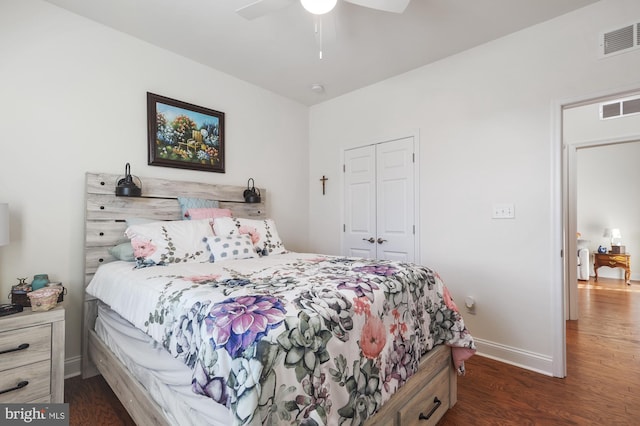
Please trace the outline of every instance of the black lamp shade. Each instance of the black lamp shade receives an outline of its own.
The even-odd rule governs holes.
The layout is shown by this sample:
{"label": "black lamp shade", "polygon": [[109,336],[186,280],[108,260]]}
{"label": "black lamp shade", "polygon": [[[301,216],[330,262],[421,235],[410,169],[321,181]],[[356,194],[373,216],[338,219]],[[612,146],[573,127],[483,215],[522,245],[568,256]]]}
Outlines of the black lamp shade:
{"label": "black lamp shade", "polygon": [[[116,196],[140,197],[141,195],[140,181],[137,177],[130,175],[130,165],[131,164],[127,163],[125,169],[125,177],[118,180],[115,192]],[[135,180],[139,183],[137,185]]]}
{"label": "black lamp shade", "polygon": [[248,203],[260,203],[261,201],[261,197],[258,195],[254,194],[250,194],[250,195],[245,196],[245,202]]}
{"label": "black lamp shade", "polygon": [[243,193],[244,198],[246,203],[261,203],[261,198],[260,191],[257,189],[255,187],[253,178],[249,178],[247,188]]}

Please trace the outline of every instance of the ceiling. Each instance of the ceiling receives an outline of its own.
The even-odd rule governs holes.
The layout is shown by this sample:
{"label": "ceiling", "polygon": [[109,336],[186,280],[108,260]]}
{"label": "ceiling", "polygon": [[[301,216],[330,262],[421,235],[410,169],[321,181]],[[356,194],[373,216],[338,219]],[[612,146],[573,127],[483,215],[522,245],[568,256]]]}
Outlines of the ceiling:
{"label": "ceiling", "polygon": [[[297,1],[277,11],[250,21],[234,11],[256,0],[48,0],[48,2],[138,38],[306,105],[312,105],[430,63],[593,3],[598,0],[412,0],[403,14],[376,11],[339,0],[333,11],[321,17],[322,37],[316,35],[315,27],[317,18],[305,11]],[[325,90],[318,94],[311,89],[314,84],[321,84]],[[320,41],[324,58],[319,59]]]}

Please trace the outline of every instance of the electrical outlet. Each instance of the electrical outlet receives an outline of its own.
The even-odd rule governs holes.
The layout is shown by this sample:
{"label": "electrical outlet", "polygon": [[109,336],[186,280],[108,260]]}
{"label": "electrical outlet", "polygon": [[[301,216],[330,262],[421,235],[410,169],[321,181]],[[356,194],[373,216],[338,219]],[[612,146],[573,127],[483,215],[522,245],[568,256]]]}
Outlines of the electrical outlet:
{"label": "electrical outlet", "polygon": [[465,302],[466,311],[471,314],[475,314],[476,304],[476,302],[474,298],[469,296],[467,297],[466,297],[464,302]]}
{"label": "electrical outlet", "polygon": [[493,208],[492,219],[508,219],[515,218],[515,211],[514,204],[509,203],[507,204],[494,204]]}

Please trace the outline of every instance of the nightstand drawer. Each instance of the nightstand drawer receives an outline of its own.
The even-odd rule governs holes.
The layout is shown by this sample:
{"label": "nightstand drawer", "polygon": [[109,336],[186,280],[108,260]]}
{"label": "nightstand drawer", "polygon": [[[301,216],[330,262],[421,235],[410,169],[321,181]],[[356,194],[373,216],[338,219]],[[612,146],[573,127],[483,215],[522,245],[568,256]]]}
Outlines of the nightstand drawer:
{"label": "nightstand drawer", "polygon": [[[6,393],[0,393],[0,403],[23,403],[33,401],[50,396],[50,382],[51,364],[49,360],[45,360],[25,367],[4,371],[0,376],[0,392]],[[25,386],[6,392],[5,391],[16,387],[22,382],[29,382]]]}
{"label": "nightstand drawer", "polygon": [[[50,359],[51,355],[51,327],[49,323],[45,325],[35,326],[21,329],[17,329],[0,333],[0,371],[21,367],[36,362]],[[19,349],[27,345],[26,349]]]}
{"label": "nightstand drawer", "polygon": [[607,262],[611,265],[618,265],[622,267],[628,266],[627,265],[627,259],[629,259],[625,256],[613,255],[609,255],[608,261]]}
{"label": "nightstand drawer", "polygon": [[[407,403],[399,412],[399,424],[403,426],[413,425],[426,426],[436,425],[438,421],[449,408],[449,368],[443,368],[436,376],[427,387],[424,388]],[[429,416],[429,419],[421,418],[427,416]]]}

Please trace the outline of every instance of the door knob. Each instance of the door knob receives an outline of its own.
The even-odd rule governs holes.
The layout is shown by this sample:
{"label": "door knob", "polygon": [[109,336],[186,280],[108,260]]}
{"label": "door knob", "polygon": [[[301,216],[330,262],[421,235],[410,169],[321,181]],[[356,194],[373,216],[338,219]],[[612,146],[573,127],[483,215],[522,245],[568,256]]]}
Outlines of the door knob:
{"label": "door knob", "polygon": [[378,244],[382,244],[382,243],[387,241],[387,240],[380,238],[378,238],[377,241]]}
{"label": "door knob", "polygon": [[368,241],[370,243],[375,243],[375,239],[372,237],[368,238],[370,239],[363,238],[364,241]]}

